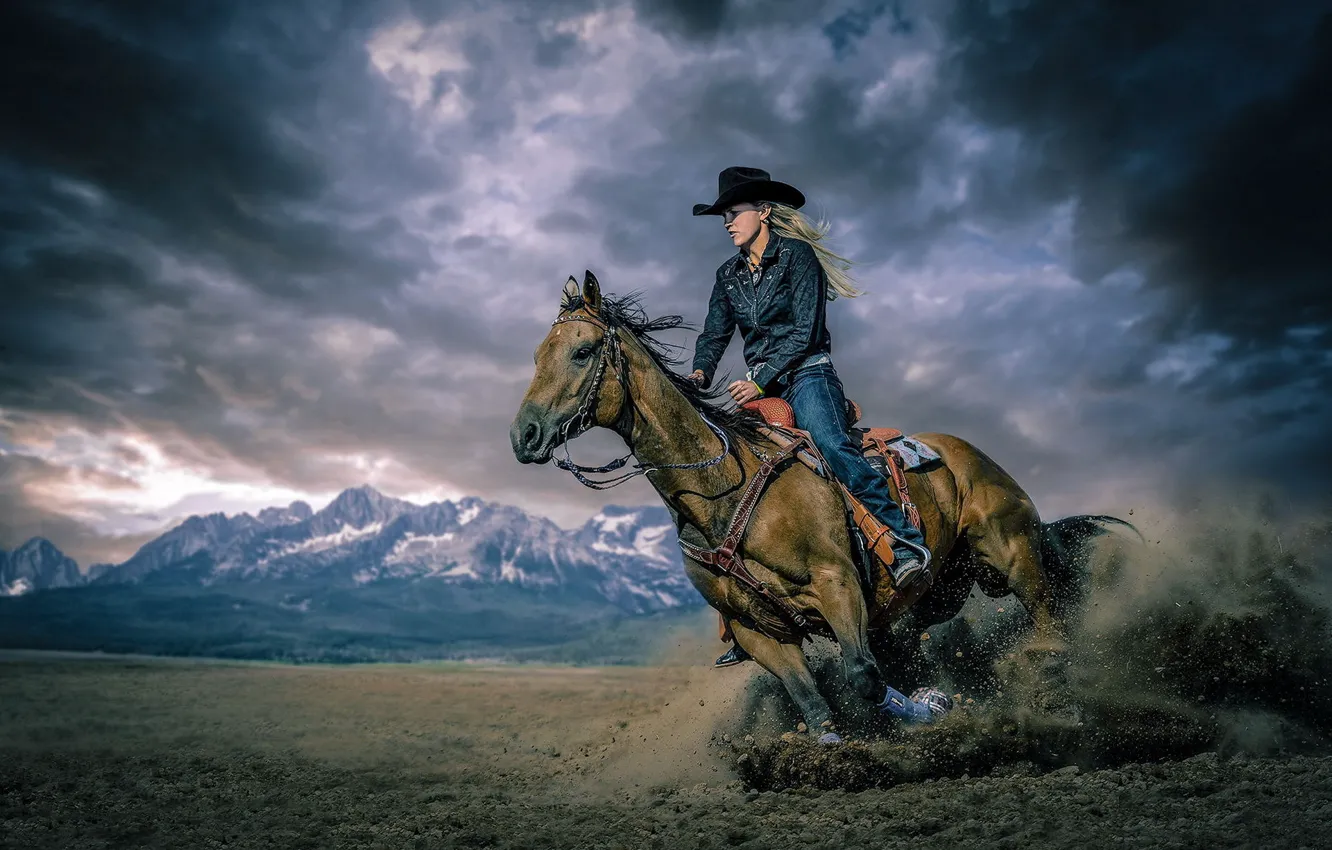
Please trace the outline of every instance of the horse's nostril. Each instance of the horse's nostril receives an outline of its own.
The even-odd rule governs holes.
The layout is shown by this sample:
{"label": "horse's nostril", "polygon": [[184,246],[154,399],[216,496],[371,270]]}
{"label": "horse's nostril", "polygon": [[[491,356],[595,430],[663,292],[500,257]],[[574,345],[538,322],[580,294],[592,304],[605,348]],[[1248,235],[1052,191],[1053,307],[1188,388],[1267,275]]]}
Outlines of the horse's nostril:
{"label": "horse's nostril", "polygon": [[523,438],[523,442],[524,446],[530,449],[534,449],[539,440],[540,435],[537,423],[529,423],[524,431]]}

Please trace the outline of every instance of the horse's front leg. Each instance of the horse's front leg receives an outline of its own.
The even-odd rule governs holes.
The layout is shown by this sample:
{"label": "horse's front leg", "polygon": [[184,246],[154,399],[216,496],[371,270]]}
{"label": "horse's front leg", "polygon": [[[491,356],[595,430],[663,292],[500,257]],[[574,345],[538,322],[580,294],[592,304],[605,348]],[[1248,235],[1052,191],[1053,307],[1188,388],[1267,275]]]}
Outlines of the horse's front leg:
{"label": "horse's front leg", "polygon": [[818,690],[806,658],[799,644],[785,643],[746,627],[737,620],[728,620],[735,639],[763,668],[777,676],[797,706],[811,734],[825,744],[842,740],[831,730],[832,718],[830,706]]}
{"label": "horse's front leg", "polygon": [[884,680],[870,647],[868,635],[868,612],[862,591],[854,579],[847,579],[855,573],[848,565],[847,569],[810,570],[813,577],[810,588],[816,599],[815,605],[834,633],[842,656],[844,673],[853,690],[864,699],[878,705],[884,700],[886,691]]}

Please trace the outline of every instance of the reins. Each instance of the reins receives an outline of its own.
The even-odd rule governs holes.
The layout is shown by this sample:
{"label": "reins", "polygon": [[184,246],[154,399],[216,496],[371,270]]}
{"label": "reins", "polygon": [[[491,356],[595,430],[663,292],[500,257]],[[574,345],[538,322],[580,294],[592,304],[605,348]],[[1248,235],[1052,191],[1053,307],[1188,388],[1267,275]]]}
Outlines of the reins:
{"label": "reins", "polygon": [[572,462],[569,443],[595,425],[596,410],[599,404],[602,384],[608,368],[613,368],[627,404],[632,404],[619,336],[609,324],[593,317],[570,313],[557,318],[551,326],[572,321],[588,322],[603,331],[601,354],[596,368],[574,415],[560,426],[560,432],[565,458],[554,457],[555,466],[571,473],[581,484],[592,489],[603,490],[609,489],[640,475],[662,470],[695,470],[710,467],[722,462],[730,452],[730,442],[725,430],[716,425],[700,412],[700,416],[708,427],[722,441],[722,450],[718,455],[707,460],[690,463],[662,464],[635,464],[631,471],[611,479],[595,480],[587,478],[585,474],[602,474],[614,472],[625,466],[633,452],[598,467],[586,467]]}

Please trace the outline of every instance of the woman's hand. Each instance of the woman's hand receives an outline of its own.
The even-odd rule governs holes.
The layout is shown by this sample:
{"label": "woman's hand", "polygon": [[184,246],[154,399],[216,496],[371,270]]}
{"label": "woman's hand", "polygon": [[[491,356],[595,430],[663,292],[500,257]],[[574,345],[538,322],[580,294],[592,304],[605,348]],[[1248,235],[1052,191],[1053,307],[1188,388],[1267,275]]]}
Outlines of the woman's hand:
{"label": "woman's hand", "polygon": [[737,405],[743,405],[760,397],[761,392],[758,386],[751,381],[745,380],[741,380],[730,383],[727,388],[728,392]]}
{"label": "woman's hand", "polygon": [[701,388],[705,382],[706,379],[702,369],[696,369],[685,378],[694,383]]}

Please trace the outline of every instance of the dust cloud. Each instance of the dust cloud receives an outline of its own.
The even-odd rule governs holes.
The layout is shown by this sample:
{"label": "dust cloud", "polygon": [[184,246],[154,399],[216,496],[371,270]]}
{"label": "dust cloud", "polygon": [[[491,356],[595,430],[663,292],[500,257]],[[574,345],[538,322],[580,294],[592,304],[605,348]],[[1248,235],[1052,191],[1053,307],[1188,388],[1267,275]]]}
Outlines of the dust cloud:
{"label": "dust cloud", "polygon": [[589,794],[614,795],[656,792],[705,784],[714,785],[736,780],[738,774],[715,749],[717,716],[729,717],[740,712],[745,704],[750,671],[712,669],[709,662],[725,649],[717,638],[716,615],[710,608],[689,622],[663,635],[650,662],[653,668],[673,674],[657,695],[657,704],[650,715],[618,724],[610,744],[604,746],[596,769],[587,773],[581,787]]}
{"label": "dust cloud", "polygon": [[1262,507],[1251,510],[1215,510],[1143,522],[1133,516],[1146,541],[1117,534],[1089,541],[1081,565],[1081,602],[1070,626],[1068,651],[1056,661],[1029,658],[1020,650],[1030,628],[1025,612],[1013,597],[992,600],[975,593],[957,619],[922,630],[914,658],[884,659],[885,676],[902,691],[931,683],[955,695],[961,708],[935,727],[906,731],[849,693],[833,646],[819,641],[811,650],[813,666],[848,744],[823,748],[792,732],[799,718],[775,677],[756,674],[731,712],[715,718],[713,746],[750,787],[762,790],[802,785],[852,790],[941,777],[1023,775],[1102,768],[1212,753],[1225,759],[1328,753],[1332,739],[1332,610],[1328,569],[1332,562],[1332,522],[1325,517],[1279,520]]}

